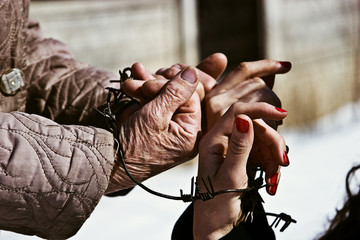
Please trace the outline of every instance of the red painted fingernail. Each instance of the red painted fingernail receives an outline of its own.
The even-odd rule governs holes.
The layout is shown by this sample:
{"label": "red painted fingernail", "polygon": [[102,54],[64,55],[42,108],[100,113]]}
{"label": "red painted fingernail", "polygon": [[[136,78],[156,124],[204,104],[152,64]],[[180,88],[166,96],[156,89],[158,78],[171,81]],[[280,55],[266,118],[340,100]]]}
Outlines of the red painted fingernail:
{"label": "red painted fingernail", "polygon": [[277,183],[278,177],[278,173],[274,174],[270,179],[270,184],[272,185],[276,185]]}
{"label": "red painted fingernail", "polygon": [[275,107],[276,110],[283,113],[286,113],[287,111],[281,108]]}
{"label": "red painted fingernail", "polygon": [[289,165],[289,160],[286,150],[283,154],[283,160],[286,165]]}
{"label": "red painted fingernail", "polygon": [[277,185],[273,185],[275,186],[270,186],[269,188],[269,192],[271,195],[275,195],[275,194],[277,190]]}
{"label": "red painted fingernail", "polygon": [[291,62],[285,61],[279,61],[280,65],[285,68],[291,68],[292,66]]}
{"label": "red painted fingernail", "polygon": [[236,126],[238,131],[242,133],[247,133],[249,129],[249,125],[248,121],[240,118],[236,118]]}

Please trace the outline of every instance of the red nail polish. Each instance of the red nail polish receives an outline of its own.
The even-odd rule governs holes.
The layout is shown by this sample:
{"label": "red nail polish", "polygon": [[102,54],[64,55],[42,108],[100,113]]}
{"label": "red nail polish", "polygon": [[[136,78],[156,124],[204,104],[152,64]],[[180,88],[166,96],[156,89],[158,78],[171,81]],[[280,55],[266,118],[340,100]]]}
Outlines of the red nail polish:
{"label": "red nail polish", "polygon": [[236,126],[238,131],[242,133],[247,133],[249,129],[249,125],[248,121],[240,118],[236,118]]}
{"label": "red nail polish", "polygon": [[287,111],[281,108],[275,107],[276,110],[283,113],[286,113]]}
{"label": "red nail polish", "polygon": [[286,165],[289,165],[289,160],[286,150],[283,154],[283,160]]}
{"label": "red nail polish", "polygon": [[277,183],[278,177],[278,173],[274,174],[270,179],[270,184],[272,185],[276,185]]}
{"label": "red nail polish", "polygon": [[275,194],[277,190],[277,185],[273,186],[270,186],[269,188],[269,192],[271,195],[275,195]]}
{"label": "red nail polish", "polygon": [[280,65],[285,68],[291,68],[292,66],[291,62],[285,61],[279,61]]}

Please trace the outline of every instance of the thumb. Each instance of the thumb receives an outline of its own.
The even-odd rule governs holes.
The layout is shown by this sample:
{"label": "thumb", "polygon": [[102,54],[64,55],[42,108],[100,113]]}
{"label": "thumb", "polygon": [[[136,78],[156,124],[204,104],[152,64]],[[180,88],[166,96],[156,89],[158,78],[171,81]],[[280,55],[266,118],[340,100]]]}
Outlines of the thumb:
{"label": "thumb", "polygon": [[169,122],[171,118],[175,112],[178,108],[186,103],[191,97],[195,91],[199,82],[199,74],[196,69],[191,67],[187,67],[176,75],[169,81],[165,85],[162,89],[159,95],[150,102],[147,107],[149,107],[151,112],[155,114],[160,119],[167,118]]}
{"label": "thumb", "polygon": [[202,77],[201,80],[202,84],[204,85],[205,93],[209,92],[216,84],[216,81],[225,70],[227,65],[227,59],[225,55],[221,53],[216,53],[207,57],[203,60],[197,65],[197,68],[210,76],[211,78]]}
{"label": "thumb", "polygon": [[216,79],[220,77],[221,74],[225,71],[227,64],[227,58],[224,54],[220,53],[215,53],[211,55],[202,60],[197,66],[197,68],[204,72],[208,74],[212,77]]}
{"label": "thumb", "polygon": [[[251,119],[247,116],[242,114],[236,116],[232,134],[230,138],[229,145],[226,158],[223,165],[224,171],[232,177],[237,178],[242,178],[246,172],[246,167],[250,152],[253,144],[254,134],[252,123]],[[242,179],[234,179],[235,182],[238,182]]]}

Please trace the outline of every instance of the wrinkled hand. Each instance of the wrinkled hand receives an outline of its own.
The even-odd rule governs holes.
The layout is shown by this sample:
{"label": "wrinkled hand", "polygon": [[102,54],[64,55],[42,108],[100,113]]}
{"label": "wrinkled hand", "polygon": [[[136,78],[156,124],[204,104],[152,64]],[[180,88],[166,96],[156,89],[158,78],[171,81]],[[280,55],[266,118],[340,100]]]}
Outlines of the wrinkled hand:
{"label": "wrinkled hand", "polygon": [[[258,118],[267,118],[275,120],[279,120],[284,117],[283,113],[279,112],[271,105],[264,103],[249,103],[245,105],[241,103],[235,103],[230,108],[217,122],[214,127],[200,140],[198,177],[205,177],[209,176],[212,182],[215,192],[227,189],[245,189],[248,185],[247,167],[249,155],[253,145],[254,137],[254,129],[251,119]],[[234,226],[237,225],[241,215],[241,193],[226,193],[216,196],[209,201],[196,200],[194,204],[194,217],[193,234],[195,239],[219,239],[231,231]],[[200,185],[201,191],[205,191],[204,187]]]}
{"label": "wrinkled hand", "polygon": [[[157,96],[153,99],[145,104],[125,121],[120,125],[120,140],[124,154],[125,161],[130,172],[138,181],[142,181],[148,178],[164,171],[174,166],[193,158],[197,153],[197,144],[201,127],[201,118],[200,99],[198,95],[195,91],[199,83],[198,72],[195,68],[186,68],[180,72],[169,81],[165,85]],[[116,160],[111,179],[107,193],[134,186],[134,184],[126,175],[120,162]],[[127,85],[126,80],[123,86]]]}

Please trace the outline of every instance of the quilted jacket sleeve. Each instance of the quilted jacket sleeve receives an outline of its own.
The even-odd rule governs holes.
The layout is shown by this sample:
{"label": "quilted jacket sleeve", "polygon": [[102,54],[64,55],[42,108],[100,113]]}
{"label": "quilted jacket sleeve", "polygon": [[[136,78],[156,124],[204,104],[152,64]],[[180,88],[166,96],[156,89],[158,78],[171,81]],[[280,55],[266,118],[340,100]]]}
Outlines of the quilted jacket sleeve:
{"label": "quilted jacket sleeve", "polygon": [[107,188],[114,160],[113,139],[110,133],[99,128],[68,125],[60,125],[46,118],[18,112],[0,113],[0,228],[25,234],[35,235],[45,238],[52,239],[67,238],[75,234],[89,216]]}
{"label": "quilted jacket sleeve", "polygon": [[[94,109],[106,103],[107,95],[106,87],[111,85],[110,80],[119,79],[119,76],[109,72],[100,70],[90,65],[76,61],[74,57],[66,45],[56,40],[41,37],[39,23],[30,20],[27,30],[26,52],[27,64],[25,71],[28,84],[28,96],[26,108],[26,112],[40,115],[51,119],[59,123],[68,124],[87,125],[104,127],[105,122]],[[119,84],[113,84],[112,87],[119,87]]]}

